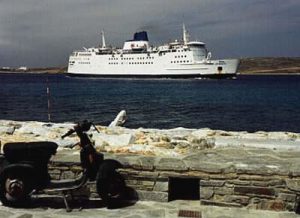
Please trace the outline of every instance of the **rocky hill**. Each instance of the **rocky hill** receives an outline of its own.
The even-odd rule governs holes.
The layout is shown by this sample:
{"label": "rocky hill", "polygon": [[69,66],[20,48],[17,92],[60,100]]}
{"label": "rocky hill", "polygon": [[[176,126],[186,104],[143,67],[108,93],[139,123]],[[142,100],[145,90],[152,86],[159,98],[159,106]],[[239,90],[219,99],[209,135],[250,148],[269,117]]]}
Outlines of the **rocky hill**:
{"label": "rocky hill", "polygon": [[242,58],[240,64],[239,68],[239,72],[242,74],[291,74],[300,73],[300,57],[291,58],[289,57],[281,57],[277,58],[267,57],[265,58]]}

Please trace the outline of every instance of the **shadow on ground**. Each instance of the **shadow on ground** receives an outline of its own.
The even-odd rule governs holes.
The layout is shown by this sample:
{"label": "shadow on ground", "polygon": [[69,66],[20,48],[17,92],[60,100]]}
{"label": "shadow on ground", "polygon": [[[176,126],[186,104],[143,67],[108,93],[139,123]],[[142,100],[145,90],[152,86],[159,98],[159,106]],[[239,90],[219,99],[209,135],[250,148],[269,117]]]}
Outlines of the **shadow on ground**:
{"label": "shadow on ground", "polygon": [[[135,199],[131,198],[131,200],[111,200],[108,205],[105,205],[103,201],[100,199],[95,199],[79,198],[77,197],[73,199],[68,198],[68,204],[71,209],[79,210],[86,209],[91,209],[102,208],[106,207],[109,209],[119,209],[127,207],[132,206],[135,204],[138,199],[137,198]],[[63,197],[61,196],[43,196],[37,195],[32,197],[29,204],[26,208],[43,208],[48,209],[46,208],[61,209],[66,209],[66,208]]]}

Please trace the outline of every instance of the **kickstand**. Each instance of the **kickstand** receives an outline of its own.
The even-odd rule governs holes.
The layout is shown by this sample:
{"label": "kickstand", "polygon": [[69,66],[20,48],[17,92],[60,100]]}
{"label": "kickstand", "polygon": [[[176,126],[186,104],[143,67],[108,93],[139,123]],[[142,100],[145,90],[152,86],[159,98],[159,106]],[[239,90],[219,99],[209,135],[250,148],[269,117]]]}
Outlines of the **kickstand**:
{"label": "kickstand", "polygon": [[68,195],[67,194],[66,192],[63,192],[63,196],[64,202],[66,208],[66,212],[71,212],[72,210],[69,206],[67,200]]}

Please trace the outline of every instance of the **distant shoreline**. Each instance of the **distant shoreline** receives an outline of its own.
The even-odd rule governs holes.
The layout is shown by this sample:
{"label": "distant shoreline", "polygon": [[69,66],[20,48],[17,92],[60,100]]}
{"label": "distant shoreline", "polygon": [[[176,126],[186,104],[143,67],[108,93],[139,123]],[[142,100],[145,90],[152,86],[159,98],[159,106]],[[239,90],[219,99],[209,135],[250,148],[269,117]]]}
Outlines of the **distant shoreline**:
{"label": "distant shoreline", "polygon": [[[241,58],[240,65],[238,71],[238,75],[300,75],[300,57],[281,57],[277,58],[267,57],[265,58]],[[15,68],[8,68],[10,69],[4,68],[6,69],[0,67],[0,73],[17,73],[40,74],[61,74],[66,73],[68,67],[59,67],[33,68],[29,68],[26,70],[22,70]]]}

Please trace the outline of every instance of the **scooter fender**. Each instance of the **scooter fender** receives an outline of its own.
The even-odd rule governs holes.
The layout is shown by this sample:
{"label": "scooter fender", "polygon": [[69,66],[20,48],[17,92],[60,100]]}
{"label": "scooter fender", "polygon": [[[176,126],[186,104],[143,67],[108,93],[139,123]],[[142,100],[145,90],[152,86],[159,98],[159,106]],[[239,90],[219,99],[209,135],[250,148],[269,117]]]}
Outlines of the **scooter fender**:
{"label": "scooter fender", "polygon": [[113,172],[118,169],[123,167],[121,163],[116,160],[112,159],[105,159],[99,166],[98,172],[97,175],[98,178],[102,178],[102,179],[107,177],[108,176]]}
{"label": "scooter fender", "polygon": [[123,167],[121,163],[119,161],[112,159],[106,159],[104,160],[103,160],[99,166],[99,168],[102,164],[106,163],[110,163],[108,164],[114,168],[114,169],[118,169]]}
{"label": "scooter fender", "polygon": [[[24,163],[17,163],[15,164],[8,164],[4,166],[1,170],[0,174],[0,178],[3,175],[12,171],[17,172],[19,172],[24,175],[24,174],[30,178],[30,179],[34,178],[35,173],[34,168],[32,165]],[[31,184],[35,185],[36,183],[36,181],[32,181],[34,182]]]}

